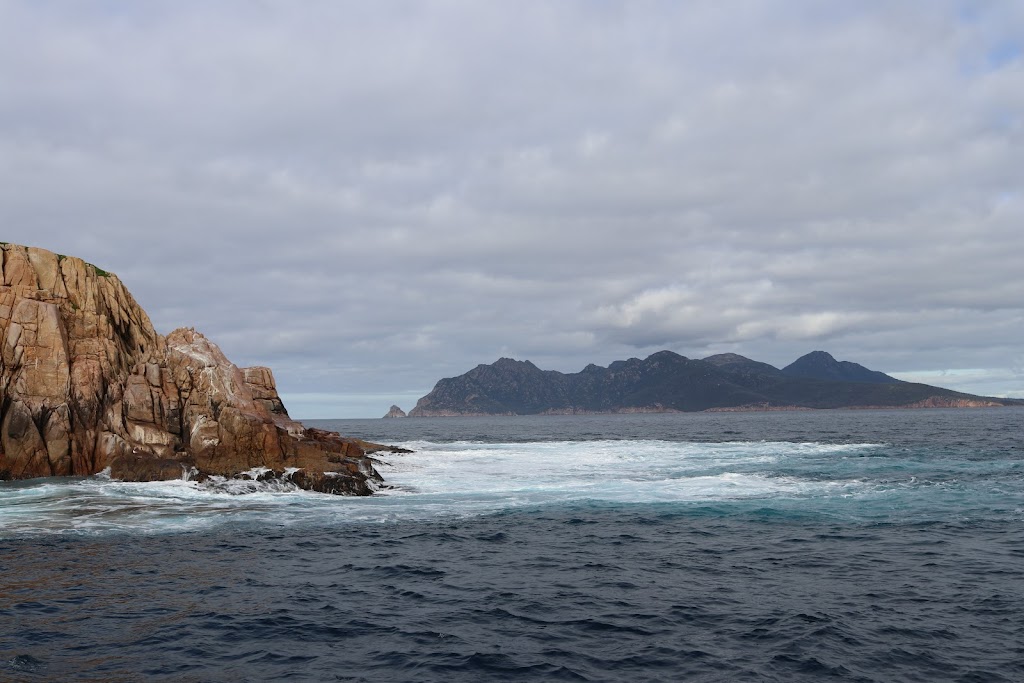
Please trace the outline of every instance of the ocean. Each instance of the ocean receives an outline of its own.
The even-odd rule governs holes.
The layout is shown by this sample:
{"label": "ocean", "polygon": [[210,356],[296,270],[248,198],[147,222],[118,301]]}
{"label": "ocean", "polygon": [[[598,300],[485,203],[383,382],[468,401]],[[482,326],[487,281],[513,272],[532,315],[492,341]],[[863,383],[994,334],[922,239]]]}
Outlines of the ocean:
{"label": "ocean", "polygon": [[0,681],[827,681],[1024,681],[1024,409],[845,411],[309,421],[310,425],[414,449],[414,454],[379,457],[379,469],[390,487],[369,498],[337,498],[254,481],[123,483],[101,477],[0,482]]}

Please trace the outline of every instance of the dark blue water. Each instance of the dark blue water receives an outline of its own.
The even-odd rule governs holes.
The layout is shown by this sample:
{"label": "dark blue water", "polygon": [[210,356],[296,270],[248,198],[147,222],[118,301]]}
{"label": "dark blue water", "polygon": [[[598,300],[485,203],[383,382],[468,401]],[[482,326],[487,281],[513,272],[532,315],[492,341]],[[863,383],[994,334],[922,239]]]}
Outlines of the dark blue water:
{"label": "dark blue water", "polygon": [[418,446],[417,454],[382,462],[380,471],[398,487],[373,500],[340,499],[298,492],[199,488],[193,483],[130,485],[100,479],[0,484],[0,680],[193,681],[387,681],[571,680],[584,681],[1022,681],[1024,671],[1024,410],[902,411],[531,418],[340,421],[332,425],[354,436]]}

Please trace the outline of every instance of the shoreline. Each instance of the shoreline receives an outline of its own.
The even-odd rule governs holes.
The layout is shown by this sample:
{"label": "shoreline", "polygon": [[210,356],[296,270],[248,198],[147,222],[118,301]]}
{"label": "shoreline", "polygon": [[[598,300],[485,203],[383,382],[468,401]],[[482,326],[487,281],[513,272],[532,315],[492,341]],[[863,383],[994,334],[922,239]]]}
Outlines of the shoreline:
{"label": "shoreline", "polygon": [[714,407],[701,410],[687,411],[663,407],[632,407],[615,410],[597,411],[582,409],[552,409],[535,413],[519,413],[505,412],[499,413],[443,411],[432,411],[428,413],[410,414],[406,418],[467,417],[499,417],[544,416],[653,414],[673,413],[678,414],[773,412],[812,412],[858,410],[912,410],[957,409],[1024,408],[1024,403],[1000,403],[989,401],[955,400],[938,399],[935,397],[910,404],[893,406],[879,405],[860,405],[819,408],[791,405],[780,406],[768,405],[749,405],[730,407]]}

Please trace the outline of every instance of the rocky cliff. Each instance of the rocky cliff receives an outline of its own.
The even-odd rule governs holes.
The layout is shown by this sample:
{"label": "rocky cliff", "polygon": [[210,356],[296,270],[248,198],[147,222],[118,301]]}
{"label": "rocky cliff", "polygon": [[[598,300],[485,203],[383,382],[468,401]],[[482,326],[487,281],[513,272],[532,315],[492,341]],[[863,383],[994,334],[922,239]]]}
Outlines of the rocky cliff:
{"label": "rocky cliff", "polygon": [[1020,405],[1023,401],[974,396],[932,386],[899,381],[856,364],[836,361],[823,351],[808,357],[818,363],[810,369],[839,375],[843,378],[803,376],[734,354],[722,354],[697,361],[669,351],[660,351],[643,360],[635,358],[613,362],[606,368],[591,364],[574,375],[542,370],[529,362],[503,358],[490,365],[480,365],[459,377],[440,379],[430,393],[420,399],[408,416],[436,416],[669,412],[889,407],[968,407]]}
{"label": "rocky cliff", "polygon": [[237,368],[212,341],[192,329],[179,329],[164,337],[155,332],[150,320],[117,277],[81,260],[36,248],[0,243],[0,338],[3,344],[0,360],[0,479],[96,474],[108,468],[113,478],[143,481],[183,477],[232,476],[256,468],[289,478],[301,487],[324,492],[367,495],[380,480],[365,452],[366,443],[307,428],[288,418],[269,368]]}

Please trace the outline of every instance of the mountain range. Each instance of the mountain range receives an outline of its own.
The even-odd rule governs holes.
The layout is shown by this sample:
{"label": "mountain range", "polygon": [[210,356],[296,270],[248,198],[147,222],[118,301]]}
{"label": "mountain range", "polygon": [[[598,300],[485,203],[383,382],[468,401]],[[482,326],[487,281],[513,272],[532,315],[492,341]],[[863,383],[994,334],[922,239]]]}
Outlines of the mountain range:
{"label": "mountain range", "polygon": [[591,363],[578,373],[568,374],[539,368],[529,361],[502,358],[492,364],[482,364],[458,377],[442,379],[409,413],[409,417],[442,416],[667,412],[857,408],[982,407],[1024,404],[1022,400],[977,396],[923,384],[905,382],[853,362],[838,361],[826,351],[812,351],[782,369],[729,352],[694,360],[664,349],[645,358],[615,361],[605,368]]}

